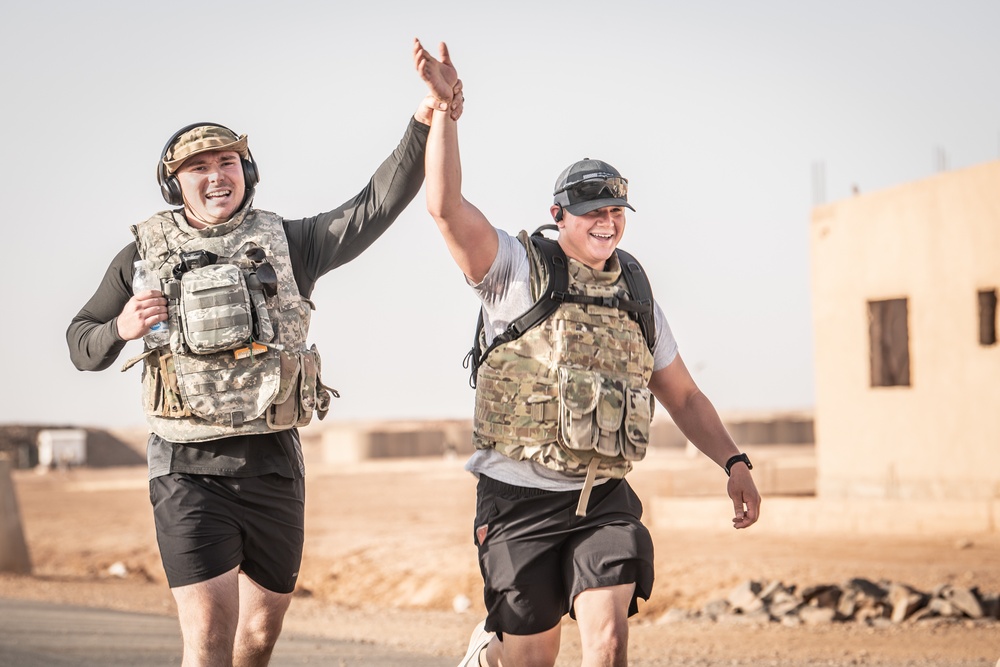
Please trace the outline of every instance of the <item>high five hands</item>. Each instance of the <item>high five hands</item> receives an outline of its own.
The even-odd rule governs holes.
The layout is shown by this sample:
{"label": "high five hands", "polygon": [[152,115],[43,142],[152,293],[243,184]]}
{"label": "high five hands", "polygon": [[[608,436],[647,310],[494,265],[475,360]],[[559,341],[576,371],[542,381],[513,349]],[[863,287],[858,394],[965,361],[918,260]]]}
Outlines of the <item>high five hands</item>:
{"label": "high five hands", "polygon": [[464,104],[464,95],[462,89],[462,83],[451,60],[447,45],[443,42],[439,44],[440,60],[436,59],[431,53],[424,48],[419,39],[414,39],[413,56],[415,68],[428,87],[430,92],[424,101],[424,106],[433,110],[450,110],[450,117],[454,120],[458,120],[462,113]]}

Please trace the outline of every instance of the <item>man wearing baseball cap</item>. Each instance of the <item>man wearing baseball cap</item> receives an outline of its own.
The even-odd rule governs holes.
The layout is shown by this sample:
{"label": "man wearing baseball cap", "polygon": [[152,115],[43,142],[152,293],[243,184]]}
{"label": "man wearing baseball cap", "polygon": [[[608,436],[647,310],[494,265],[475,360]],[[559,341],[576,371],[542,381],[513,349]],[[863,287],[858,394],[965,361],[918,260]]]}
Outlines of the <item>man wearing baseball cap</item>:
{"label": "man wearing baseball cap", "polygon": [[[451,253],[482,303],[482,328],[471,353],[476,400],[473,439],[476,450],[465,467],[478,478],[474,534],[484,581],[485,621],[475,628],[460,667],[483,665],[554,665],[559,651],[561,619],[568,612],[579,624],[584,664],[627,666],[628,617],[637,612],[638,598],[649,598],[653,582],[653,549],[650,534],[641,521],[642,505],[624,477],[647,451],[654,396],[690,441],[729,475],[728,493],[734,505],[733,527],[744,529],[758,520],[760,498],[751,475],[749,458],[740,452],[710,401],[698,388],[684,364],[661,308],[655,303],[639,262],[618,247],[626,226],[629,184],[615,167],[588,157],[567,167],[556,180],[550,212],[559,239],[521,232],[515,237],[493,226],[482,212],[463,197],[456,123],[436,111],[426,151],[426,202]],[[437,99],[448,100],[457,77],[444,44],[439,61],[417,43],[415,67]]]}
{"label": "man wearing baseball cap", "polygon": [[[178,609],[184,647],[183,665],[253,666],[268,664],[297,580],[304,539],[304,463],[297,429],[325,415],[336,392],[324,384],[318,348],[307,343],[313,291],[319,277],[358,256],[383,234],[417,193],[423,181],[425,143],[436,100],[428,95],[408,123],[402,139],[359,193],[338,207],[309,218],[291,220],[253,206],[260,175],[245,136],[216,123],[200,122],[179,129],[165,144],[156,163],[157,183],[169,208],[132,227],[135,239],[116,255],[92,298],[72,321],[66,334],[72,360],[79,370],[104,370],[114,362],[128,341],[146,338],[145,351],[125,365],[142,364],[143,406],[151,433],[147,445],[150,493],[161,560]],[[133,266],[140,262],[148,266],[160,288],[133,288]],[[457,81],[446,108],[450,119],[461,115],[461,86]],[[166,325],[166,340],[151,338],[151,328]]]}

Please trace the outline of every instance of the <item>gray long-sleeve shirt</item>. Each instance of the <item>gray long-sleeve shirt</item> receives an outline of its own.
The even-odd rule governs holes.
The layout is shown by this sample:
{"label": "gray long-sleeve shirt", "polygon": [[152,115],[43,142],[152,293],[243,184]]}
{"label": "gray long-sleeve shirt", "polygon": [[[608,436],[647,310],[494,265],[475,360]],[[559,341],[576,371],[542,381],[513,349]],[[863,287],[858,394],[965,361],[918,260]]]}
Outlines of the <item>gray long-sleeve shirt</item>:
{"label": "gray long-sleeve shirt", "polygon": [[[424,175],[424,153],[428,127],[412,118],[399,145],[381,165],[361,192],[337,208],[310,218],[282,221],[289,247],[292,268],[300,294],[309,299],[319,277],[356,258],[387,230],[420,189]],[[293,429],[269,434],[231,437],[200,443],[171,443],[151,434],[147,449],[150,478],[174,472],[244,477],[275,473],[297,479],[305,474],[297,431]],[[109,266],[96,292],[70,323],[66,336],[72,361],[79,370],[103,370],[113,364],[127,343],[118,336],[116,319],[132,295],[131,287],[133,263],[139,257],[135,243],[130,243],[118,253]]]}

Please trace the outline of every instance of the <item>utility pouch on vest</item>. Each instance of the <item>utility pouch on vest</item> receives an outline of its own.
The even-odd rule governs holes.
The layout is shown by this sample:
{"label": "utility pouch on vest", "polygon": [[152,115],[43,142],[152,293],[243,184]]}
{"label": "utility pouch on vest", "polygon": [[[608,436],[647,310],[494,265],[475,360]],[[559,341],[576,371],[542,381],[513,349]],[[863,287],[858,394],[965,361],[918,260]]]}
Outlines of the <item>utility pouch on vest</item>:
{"label": "utility pouch on vest", "polygon": [[160,380],[158,390],[161,395],[156,414],[167,417],[181,417],[190,415],[190,411],[184,406],[179,387],[175,365],[175,358],[172,353],[160,354],[158,366]]}
{"label": "utility pouch on vest", "polygon": [[307,425],[311,419],[316,406],[318,371],[318,355],[314,344],[311,349],[302,353],[300,357],[301,363],[299,393],[300,417],[296,425],[301,426]]}
{"label": "utility pouch on vest", "polygon": [[146,413],[164,417],[181,417],[190,415],[190,411],[185,407],[178,384],[174,354],[167,352],[159,352],[146,358],[143,381],[150,384],[149,390],[143,393],[148,397],[145,407]]}
{"label": "utility pouch on vest", "polygon": [[595,373],[561,366],[558,370],[560,405],[560,433],[563,444],[569,449],[587,451],[596,449],[599,432],[594,423],[594,414],[597,406],[600,377]]}
{"label": "utility pouch on vest", "polygon": [[625,435],[623,455],[626,460],[633,461],[639,461],[644,458],[649,443],[650,433],[650,426],[654,409],[653,396],[649,388],[641,387],[639,388],[629,388],[626,392],[625,416],[623,430]]}
{"label": "utility pouch on vest", "polygon": [[559,366],[560,440],[567,449],[579,451],[596,451],[602,458],[632,461],[639,461],[644,457],[649,440],[649,427],[652,414],[650,391],[646,388],[628,388],[622,381],[603,376],[596,372]]}
{"label": "utility pouch on vest", "polygon": [[323,420],[330,408],[331,396],[339,396],[336,391],[325,386],[321,379],[321,360],[317,349],[314,344],[309,350],[302,351],[297,355],[283,351],[280,356],[281,362],[281,378],[278,395],[267,415],[267,422],[270,427],[277,429],[306,426],[311,420],[314,412]]}
{"label": "utility pouch on vest", "polygon": [[265,343],[273,340],[274,336],[274,331],[268,310],[265,301],[265,296],[262,291],[256,290],[251,290],[250,293],[253,305],[254,319],[254,339]]}
{"label": "utility pouch on vest", "polygon": [[202,355],[234,349],[242,346],[251,339],[253,331],[250,296],[242,270],[237,266],[229,264],[213,264],[186,271],[181,278],[180,310],[185,342],[192,353]]}
{"label": "utility pouch on vest", "polygon": [[144,411],[149,414],[162,414],[163,404],[162,373],[160,363],[158,363],[159,354],[151,350],[152,354],[148,354],[144,357],[146,362],[143,366],[143,374],[142,379],[147,388],[143,393],[145,400]]}
{"label": "utility pouch on vest", "polygon": [[270,427],[276,429],[292,428],[298,419],[297,393],[299,372],[299,358],[297,354],[285,350],[280,352],[280,380],[278,393],[273,404],[267,413],[267,422]]}
{"label": "utility pouch on vest", "polygon": [[177,386],[190,414],[213,423],[237,428],[248,422],[263,416],[277,393],[280,381],[279,356],[270,352],[236,360],[230,352],[210,355],[174,355],[173,360],[176,368]]}

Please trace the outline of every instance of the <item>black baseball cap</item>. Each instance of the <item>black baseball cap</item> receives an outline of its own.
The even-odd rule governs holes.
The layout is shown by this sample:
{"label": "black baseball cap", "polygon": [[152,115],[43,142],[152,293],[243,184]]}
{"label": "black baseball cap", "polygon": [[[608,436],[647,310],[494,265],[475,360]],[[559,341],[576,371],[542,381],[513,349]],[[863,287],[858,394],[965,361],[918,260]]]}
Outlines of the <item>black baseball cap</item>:
{"label": "black baseball cap", "polygon": [[567,167],[557,178],[553,194],[555,204],[564,208],[574,215],[581,215],[597,209],[609,206],[620,206],[635,210],[627,201],[627,179],[623,178],[618,170],[604,161],[586,158]]}

